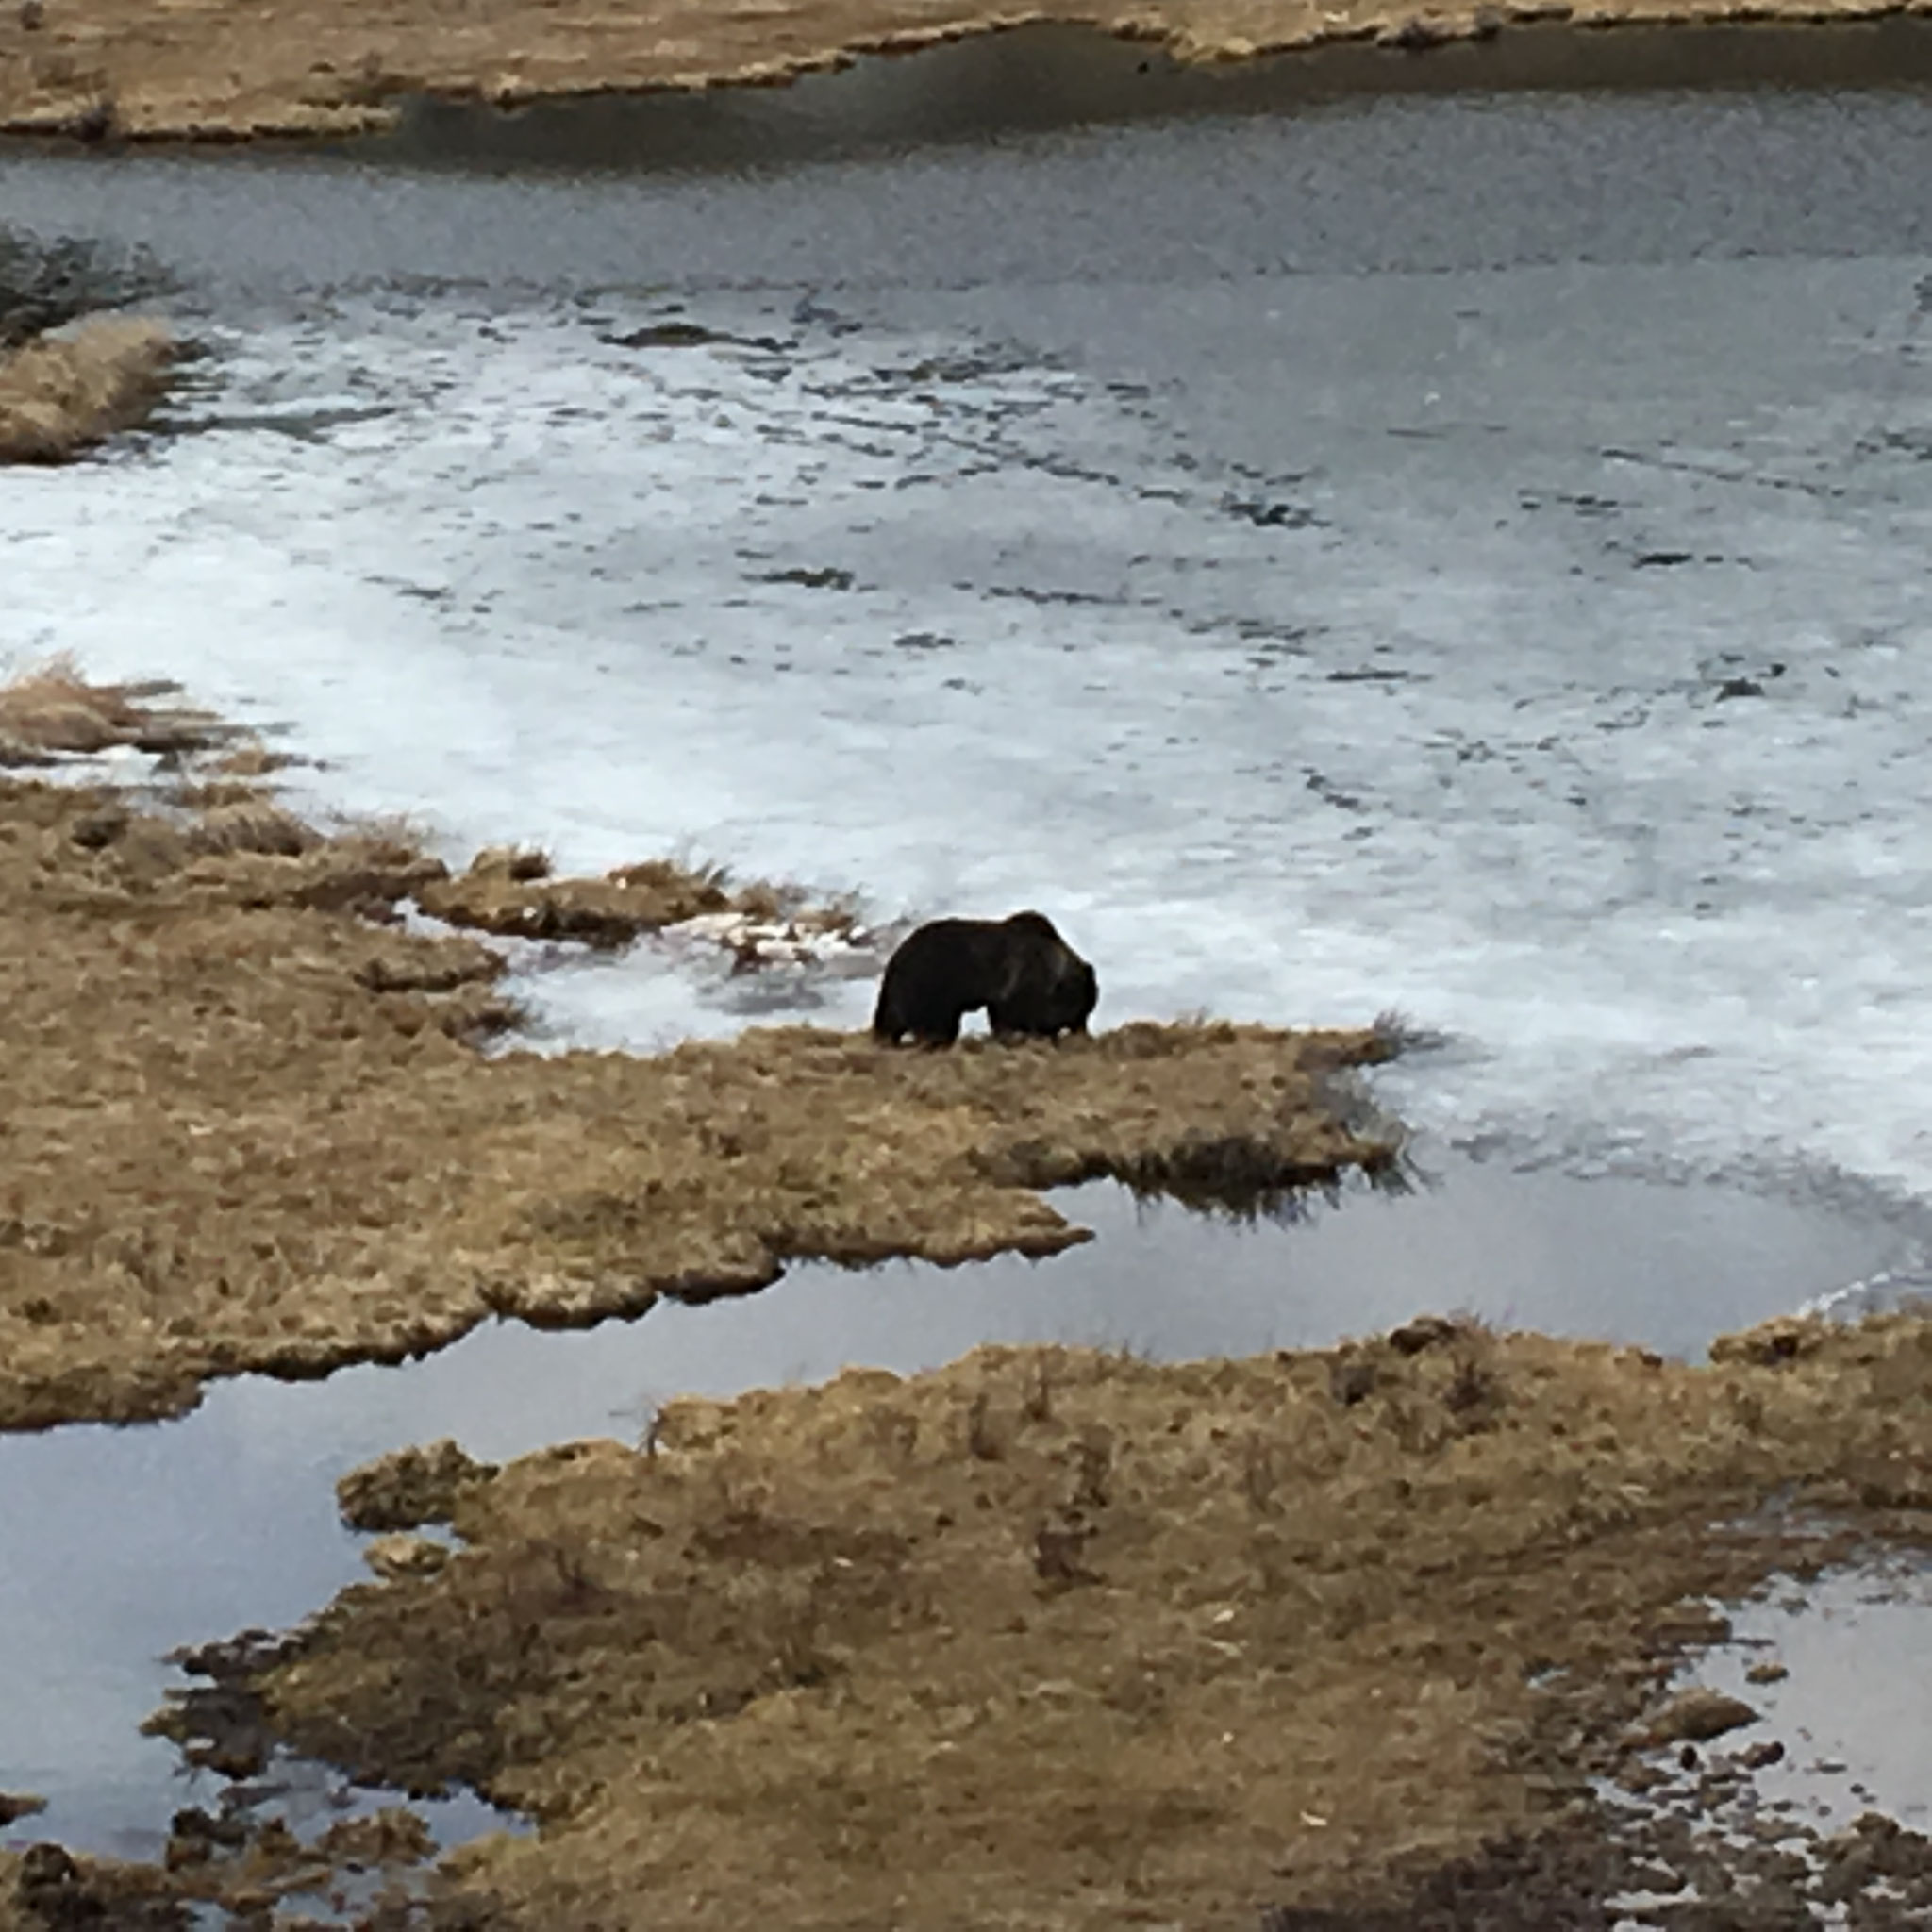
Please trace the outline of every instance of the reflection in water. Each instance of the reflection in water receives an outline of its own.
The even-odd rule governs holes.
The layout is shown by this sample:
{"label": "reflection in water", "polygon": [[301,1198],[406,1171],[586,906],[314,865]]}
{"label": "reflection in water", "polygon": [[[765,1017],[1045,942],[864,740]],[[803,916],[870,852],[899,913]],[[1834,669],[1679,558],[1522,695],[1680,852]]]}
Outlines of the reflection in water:
{"label": "reflection in water", "polygon": [[1763,85],[1822,89],[1924,87],[1932,77],[1932,22],[1901,18],[1828,25],[1624,24],[1612,35],[1518,25],[1500,37],[1445,44],[1419,60],[1407,50],[1348,42],[1275,58],[1223,63],[1179,62],[1163,47],[1049,21],[972,37],[907,54],[861,57],[841,71],[804,75],[783,88],[717,88],[535,103],[508,113],[478,102],[410,98],[394,135],[356,144],[357,158],[480,169],[668,170],[765,168],[1082,125],[1174,116],[1278,113],[1362,94]]}
{"label": "reflection in water", "polygon": [[74,1427],[0,1441],[0,1788],[41,1790],[53,1806],[30,1829],[75,1844],[153,1856],[173,1807],[196,1799],[175,1781],[173,1747],[136,1734],[170,1681],[164,1652],[246,1625],[281,1627],[303,1618],[361,1573],[358,1542],[335,1520],[332,1484],[344,1470],[395,1447],[452,1434],[476,1456],[499,1460],[575,1436],[640,1437],[655,1406],[675,1395],[825,1378],[851,1362],[911,1371],[946,1362],[983,1340],[1090,1343],[1175,1358],[1308,1345],[1387,1327],[1424,1309],[1469,1309],[1500,1324],[1615,1337],[1694,1354],[1712,1334],[1774,1313],[1870,1269],[1895,1239],[1880,1220],[1721,1191],[1531,1174],[1458,1160],[1437,1184],[1401,1197],[1360,1191],[1294,1224],[1237,1225],[1135,1203],[1108,1184],[1068,1191],[1059,1204],[1099,1239],[1044,1263],[1009,1258],[948,1270],[902,1263],[861,1272],[807,1265],[763,1294],[695,1307],[662,1304],[640,1321],[572,1335],[495,1323],[420,1363],[343,1371],[323,1382],[285,1385],[252,1376],[215,1385],[199,1411],[175,1422],[130,1428]]}

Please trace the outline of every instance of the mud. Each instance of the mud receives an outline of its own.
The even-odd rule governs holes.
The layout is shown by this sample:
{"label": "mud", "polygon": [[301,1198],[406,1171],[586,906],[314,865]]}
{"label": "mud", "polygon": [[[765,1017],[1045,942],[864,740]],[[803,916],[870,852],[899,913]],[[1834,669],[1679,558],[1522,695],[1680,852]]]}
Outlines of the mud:
{"label": "mud", "polygon": [[[639,1444],[576,1442],[491,1470],[442,1449],[359,1473],[341,1492],[360,1522],[449,1521],[436,1561],[394,1565],[267,1648],[202,1659],[208,1680],[158,1719],[192,1754],[242,1729],[420,1795],[460,1782],[536,1818],[535,1839],[486,1839],[449,1857],[431,1924],[710,1926],[781,1909],[786,1924],[1468,1925],[1595,1924],[1667,1843],[1686,1870],[1770,1874],[1776,1846],[1725,1847],[1676,1812],[1626,1817],[1601,1792],[1673,1753],[1731,1751],[1673,1685],[1682,1657],[1729,1633],[1704,1599],[1738,1600],[1774,1573],[1807,1574],[1873,1544],[1924,1550],[1932,1515],[1932,1323],[1896,1315],[1840,1331],[1814,1324],[1792,1355],[1742,1347],[1707,1367],[1432,1319],[1343,1349],[1164,1367],[1094,1351],[987,1348],[932,1374],[851,1372],[820,1388],[666,1404]],[[1823,1897],[1862,1895],[1872,1924],[1908,1924],[1924,1877],[1924,1840],[1876,1818],[1828,1842],[1800,1876]],[[1661,1923],[1742,1926],[1723,1902]]]}
{"label": "mud", "polygon": [[[893,1054],[859,1035],[775,1027],[662,1055],[480,1053],[518,1014],[494,989],[503,957],[465,934],[402,930],[396,908],[447,878],[447,868],[394,831],[308,828],[245,783],[188,786],[168,808],[144,809],[104,788],[0,780],[0,969],[9,989],[0,1036],[8,1080],[0,1200],[0,1427],[154,1417],[191,1407],[207,1377],[252,1370],[302,1377],[357,1359],[397,1359],[450,1342],[493,1312],[559,1325],[641,1312],[664,1292],[694,1298],[766,1286],[792,1260],[814,1256],[858,1265],[898,1254],[951,1262],[1009,1250],[1044,1255],[1085,1239],[1040,1190],[1108,1174],[1149,1191],[1261,1208],[1295,1188],[1394,1158],[1387,1133],[1354,1131],[1334,1111],[1329,1076],[1392,1050],[1376,1032],[1289,1034],[1257,1026],[1131,1024],[1072,1045]],[[22,736],[83,741],[106,713],[42,705]]]}
{"label": "mud", "polygon": [[1572,22],[1588,28],[1661,23],[1868,21],[1924,10],[1920,0],[1504,0],[1504,4],[1417,4],[1417,0],[1154,0],[1154,4],[1076,6],[1017,13],[976,9],[957,0],[783,0],[723,9],[692,0],[660,0],[616,16],[583,0],[566,0],[535,13],[512,0],[484,0],[457,13],[421,0],[382,0],[351,11],[293,0],[239,20],[212,0],[156,11],[131,0],[25,1],[0,25],[0,129],[99,142],[128,136],[236,140],[263,135],[339,136],[389,129],[408,97],[482,98],[501,106],[583,93],[783,81],[870,51],[904,51],[1044,20],[1157,44],[1184,63],[1238,62],[1272,52],[1365,41],[1411,51],[1491,37],[1525,23]]}

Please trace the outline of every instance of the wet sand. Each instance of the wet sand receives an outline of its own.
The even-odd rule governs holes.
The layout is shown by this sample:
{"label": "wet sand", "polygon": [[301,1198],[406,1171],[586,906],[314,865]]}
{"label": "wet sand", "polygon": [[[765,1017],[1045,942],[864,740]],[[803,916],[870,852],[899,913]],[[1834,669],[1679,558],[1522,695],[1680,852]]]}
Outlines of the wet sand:
{"label": "wet sand", "polygon": [[1754,0],[1752,7],[1664,0],[1506,0],[1500,5],[1418,5],[1415,0],[1148,0],[1148,4],[1063,8],[1047,14],[976,11],[954,0],[770,0],[727,9],[672,0],[613,15],[578,0],[534,9],[503,0],[453,9],[420,0],[386,0],[349,10],[291,1],[242,19],[210,0],[157,12],[131,0],[86,0],[86,4],[24,7],[0,28],[0,130],[100,141],[117,136],[217,139],[364,133],[391,128],[408,96],[479,98],[503,106],[564,95],[782,80],[872,51],[904,51],[1042,20],[1131,37],[1191,63],[1234,63],[1276,51],[1365,41],[1415,51],[1554,21],[1590,27],[1739,21],[1857,23],[1924,10],[1920,0]]}

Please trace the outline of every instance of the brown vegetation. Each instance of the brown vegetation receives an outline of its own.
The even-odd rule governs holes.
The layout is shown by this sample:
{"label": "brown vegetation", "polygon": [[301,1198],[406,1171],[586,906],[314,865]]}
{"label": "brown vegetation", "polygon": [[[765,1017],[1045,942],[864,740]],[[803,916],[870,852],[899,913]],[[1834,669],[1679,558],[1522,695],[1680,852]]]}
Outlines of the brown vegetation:
{"label": "brown vegetation", "polygon": [[[761,1287],[806,1256],[859,1263],[901,1254],[951,1262],[1008,1249],[1045,1254],[1083,1239],[1039,1190],[1111,1174],[1141,1187],[1245,1201],[1391,1156],[1388,1142],[1348,1130],[1325,1104],[1324,1074],[1387,1052],[1374,1033],[1297,1035],[1234,1025],[1131,1026],[1070,1045],[893,1054],[861,1036],[787,1026],[643,1058],[618,1054],[481,1056],[476,1042],[517,1018],[495,986],[504,959],[477,940],[397,930],[397,902],[433,897],[447,870],[403,839],[362,831],[324,838],[242,781],[189,784],[164,812],[102,790],[0,780],[0,1062],[7,1069],[0,1170],[0,1426],[162,1414],[192,1403],[206,1377],[252,1370],[311,1375],[351,1359],[397,1357],[450,1342],[493,1311],[556,1324],[640,1311],[664,1291],[696,1296]],[[162,726],[126,692],[92,692],[59,672],[0,696],[0,726],[28,747],[146,741]]]}
{"label": "brown vegetation", "polygon": [[53,463],[67,460],[117,432],[138,425],[162,396],[180,346],[158,322],[102,315],[77,324],[64,336],[42,336],[0,356],[0,462]]}
{"label": "brown vegetation", "polygon": [[[1886,1536],[1924,1543],[1932,1525],[1932,1322],[1894,1316],[1848,1331],[1810,1325],[1802,1357],[1688,1367],[1634,1351],[1429,1322],[1339,1350],[1164,1367],[1089,1351],[984,1349],[931,1375],[850,1372],[824,1387],[667,1406],[641,1447],[582,1442],[489,1470],[445,1445],[350,1478],[343,1503],[358,1522],[451,1521],[462,1541],[443,1561],[387,1564],[391,1579],[349,1589],[308,1629],[260,1653],[250,1677],[269,1733],[357,1773],[426,1792],[458,1780],[536,1815],[538,1838],[486,1840],[446,1861],[451,1925],[706,1928],[770,1917],[791,1927],[1254,1925],[1264,1907],[1362,1912],[1365,1926],[1463,1926],[1474,1921],[1402,1903],[1501,1875],[1522,1894],[1497,1925],[1599,1923],[1536,1915],[1550,1865],[1608,1864],[1586,1780],[1630,1770],[1658,1739],[1708,1738],[1752,1714],[1670,1700],[1665,1680],[1685,1646],[1724,1635],[1724,1621],[1685,1597],[1740,1594],[1774,1569]],[[189,1745],[210,1727],[192,1693],[158,1723]],[[1781,1491],[1792,1509],[1754,1526],[1750,1512]],[[1840,1535],[1801,1530],[1807,1509],[1828,1513]]]}
{"label": "brown vegetation", "polygon": [[[229,744],[240,735],[210,714],[180,706],[159,707],[155,700],[177,695],[179,687],[165,679],[118,686],[88,683],[71,658],[58,655],[0,687],[0,765],[46,763],[63,755],[90,755],[123,746],[157,755],[208,751]],[[225,767],[243,757],[244,747],[223,759]]]}
{"label": "brown vegetation", "polygon": [[810,932],[836,933],[851,930],[855,921],[849,908],[811,908],[803,894],[762,882],[734,888],[722,867],[693,867],[664,858],[625,865],[601,879],[552,878],[547,858],[540,852],[494,847],[480,854],[464,874],[429,884],[418,896],[423,910],[452,924],[532,940],[576,940],[599,947],[623,946],[641,935],[707,915],[737,915],[745,922],[791,924]]}
{"label": "brown vegetation", "polygon": [[1519,23],[1572,21],[1583,25],[1742,20],[1853,21],[1925,9],[1926,0],[1085,0],[1018,14],[952,0],[772,0],[758,6],[721,8],[703,0],[649,0],[617,13],[592,0],[558,0],[539,9],[512,0],[359,0],[354,5],[291,4],[239,12],[222,0],[183,0],[161,10],[136,0],[57,0],[29,27],[0,25],[0,130],[100,139],[117,135],[233,139],[270,134],[341,135],[393,125],[398,99],[413,92],[514,102],[585,92],[780,80],[867,51],[905,49],[1044,19],[1163,43],[1184,61],[1233,61],[1270,52],[1363,40],[1413,48],[1487,36]]}

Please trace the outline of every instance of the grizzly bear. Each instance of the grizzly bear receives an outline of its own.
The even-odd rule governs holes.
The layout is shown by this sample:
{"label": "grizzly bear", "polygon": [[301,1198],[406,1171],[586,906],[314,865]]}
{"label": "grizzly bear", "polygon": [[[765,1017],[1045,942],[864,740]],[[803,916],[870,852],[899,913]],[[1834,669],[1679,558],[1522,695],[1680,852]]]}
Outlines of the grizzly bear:
{"label": "grizzly bear", "polygon": [[1082,1033],[1098,999],[1093,967],[1073,951],[1043,914],[1027,909],[1002,921],[944,918],[917,927],[896,949],[885,969],[873,1023],[874,1035],[882,1042],[896,1043],[908,1035],[924,1044],[943,1045],[956,1041],[964,1013],[984,1008],[994,1035],[1053,1038],[1063,1032]]}

